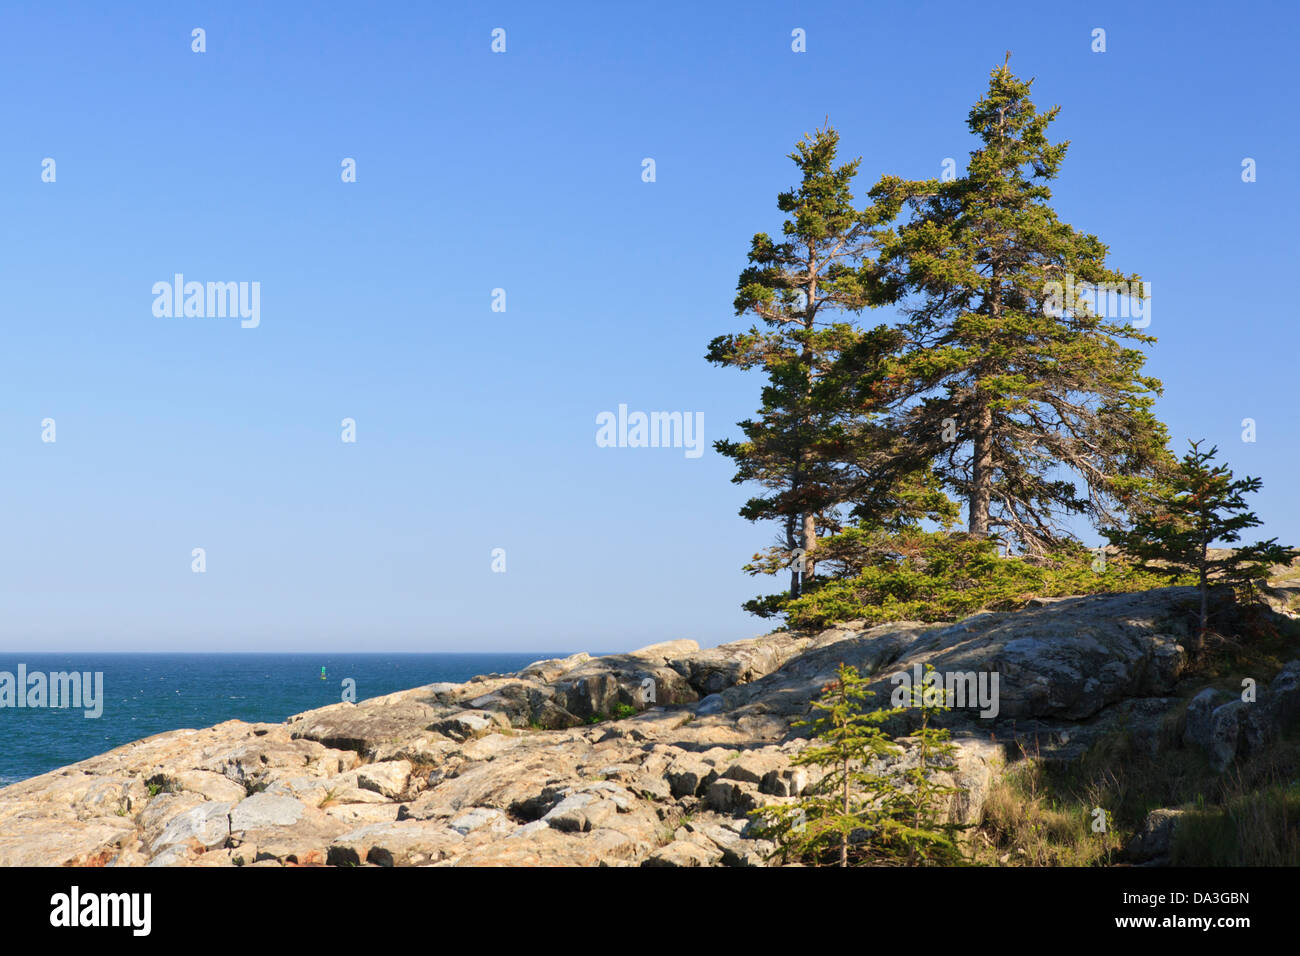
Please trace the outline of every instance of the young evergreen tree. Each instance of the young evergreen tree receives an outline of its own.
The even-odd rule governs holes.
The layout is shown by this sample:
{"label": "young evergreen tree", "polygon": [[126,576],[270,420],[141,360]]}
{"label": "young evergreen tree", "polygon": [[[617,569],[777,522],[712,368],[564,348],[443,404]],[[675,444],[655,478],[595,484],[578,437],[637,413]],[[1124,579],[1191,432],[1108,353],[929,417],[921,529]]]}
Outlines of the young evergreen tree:
{"label": "young evergreen tree", "polygon": [[1197,577],[1199,594],[1199,625],[1195,649],[1202,648],[1209,623],[1208,591],[1212,582],[1250,591],[1267,577],[1271,566],[1290,563],[1300,556],[1300,551],[1278,545],[1276,537],[1211,556],[1212,543],[1232,544],[1240,540],[1242,531],[1262,523],[1248,508],[1243,495],[1257,492],[1263,483],[1257,477],[1236,478],[1226,464],[1213,464],[1219,449],[1200,450],[1201,441],[1190,442],[1190,450],[1162,482],[1151,507],[1127,530],[1106,530],[1106,537],[1114,545],[1138,559],[1140,566],[1172,577],[1189,574]]}
{"label": "young evergreen tree", "polygon": [[[956,745],[951,742],[949,731],[934,722],[948,707],[943,686],[910,686],[908,706],[920,715],[920,725],[910,735],[914,741],[915,763],[903,772],[905,786],[900,789],[895,800],[896,808],[889,835],[899,848],[902,857],[911,865],[926,863],[953,865],[962,862],[963,855],[956,838],[963,826],[951,822],[945,811],[949,798],[963,791],[960,787],[939,782],[936,778],[937,773],[951,773],[955,768]],[[927,664],[924,670],[928,679],[935,674],[934,666]]]}
{"label": "young evergreen tree", "polygon": [[883,724],[904,713],[905,707],[867,709],[868,683],[853,666],[840,663],[835,680],[823,688],[822,696],[811,705],[820,716],[792,725],[810,727],[815,741],[791,759],[794,765],[819,767],[824,773],[795,803],[764,807],[750,812],[760,821],[760,833],[775,840],[778,854],[789,860],[843,866],[874,863],[955,864],[964,859],[954,836],[961,827],[945,821],[950,796],[963,790],[937,781],[936,773],[951,770],[955,745],[949,742],[947,731],[932,725],[935,714],[948,708],[943,697],[915,697],[915,705],[921,713],[920,729],[914,731],[909,765],[903,770],[874,769],[880,759],[899,756],[904,752],[883,729]]}
{"label": "young evergreen tree", "polygon": [[927,462],[966,506],[971,535],[997,534],[1024,554],[1040,555],[1069,537],[1062,519],[1082,513],[1098,524],[1113,524],[1143,489],[1166,444],[1166,432],[1151,410],[1161,383],[1143,373],[1144,355],[1129,345],[1155,342],[1132,323],[1100,312],[1145,309],[1122,293],[1144,291],[1137,276],[1123,275],[1106,265],[1107,246],[1058,219],[1048,200],[1069,143],[1050,143],[1047,132],[1060,107],[1040,112],[1030,98],[1030,81],[1019,80],[1005,64],[992,70],[988,90],[969,114],[968,127],[979,139],[965,174],[950,181],[883,178],[870,193],[880,211],[891,218],[908,210],[901,225],[884,235],[878,260],[867,264],[868,280],[890,284],[903,292],[906,341],[889,376],[872,380],[866,390],[874,401],[889,403],[896,429],[913,456],[898,461],[910,469]]}
{"label": "young evergreen tree", "polygon": [[879,830],[889,816],[895,787],[884,777],[867,771],[873,760],[901,752],[881,729],[883,723],[900,712],[895,709],[864,710],[864,701],[873,694],[854,666],[839,664],[836,680],[825,686],[821,697],[811,705],[821,716],[792,725],[810,727],[816,740],[792,759],[792,764],[823,767],[824,776],[795,804],[757,809],[754,814],[765,821],[763,833],[775,839],[780,853],[791,859],[848,866],[866,848],[868,835]]}

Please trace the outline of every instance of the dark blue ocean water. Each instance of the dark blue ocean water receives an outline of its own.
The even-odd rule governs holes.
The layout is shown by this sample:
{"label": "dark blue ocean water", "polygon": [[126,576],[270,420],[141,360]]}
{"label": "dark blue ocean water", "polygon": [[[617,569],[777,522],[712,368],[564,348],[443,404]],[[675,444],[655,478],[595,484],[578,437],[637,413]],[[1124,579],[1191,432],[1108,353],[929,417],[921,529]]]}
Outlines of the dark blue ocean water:
{"label": "dark blue ocean water", "polygon": [[[281,721],[295,713],[340,702],[345,677],[356,681],[356,699],[362,700],[438,681],[460,682],[479,674],[514,672],[548,654],[56,654],[0,653],[0,671],[17,675],[19,663],[25,664],[28,674],[70,671],[103,672],[103,714],[88,720],[80,709],[43,709],[0,707],[0,786],[33,776],[160,732],[182,728],[203,728],[226,720]],[[328,679],[320,680],[322,666]]]}

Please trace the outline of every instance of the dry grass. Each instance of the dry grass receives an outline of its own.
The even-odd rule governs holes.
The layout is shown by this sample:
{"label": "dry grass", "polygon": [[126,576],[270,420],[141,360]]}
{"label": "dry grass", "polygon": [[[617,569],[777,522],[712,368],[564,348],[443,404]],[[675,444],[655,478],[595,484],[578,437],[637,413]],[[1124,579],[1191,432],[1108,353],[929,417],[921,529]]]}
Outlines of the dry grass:
{"label": "dry grass", "polygon": [[1093,831],[1094,809],[1098,804],[1093,800],[1062,800],[1052,792],[1045,778],[1042,761],[1032,758],[1022,761],[994,784],[985,802],[982,823],[972,844],[974,862],[983,865],[1046,866],[1095,866],[1108,864],[1122,845],[1120,836],[1110,827],[1099,833]]}
{"label": "dry grass", "polygon": [[1293,784],[1289,787],[1277,786],[1237,794],[1220,806],[1191,808],[1180,821],[1174,835],[1171,862],[1175,865],[1200,866],[1300,866],[1300,786]]}
{"label": "dry grass", "polygon": [[[1228,866],[1300,865],[1300,740],[1285,738],[1275,741],[1267,752],[1241,763],[1228,774],[1216,774],[1199,751],[1178,746],[1183,718],[1181,707],[1168,718],[1161,734],[1162,746],[1155,755],[1137,751],[1128,735],[1120,733],[1099,741],[1081,760],[1068,764],[1050,763],[1030,754],[1011,766],[990,791],[973,845],[976,862],[986,865],[1101,866],[1123,861],[1123,849],[1151,810],[1169,806],[1187,811],[1176,830],[1172,858],[1173,865]],[[1105,812],[1106,831],[1093,832],[1096,808]]]}
{"label": "dry grass", "polygon": [[[1098,741],[1081,759],[1068,763],[1043,761],[1036,753],[1024,753],[993,786],[971,843],[976,862],[988,865],[1073,866],[1109,865],[1123,860],[1122,849],[1154,809],[1165,807],[1187,810],[1175,832],[1173,862],[1177,865],[1300,865],[1300,727],[1269,744],[1266,752],[1241,762],[1228,774],[1215,773],[1199,749],[1183,746],[1187,701],[1206,685],[1240,694],[1244,677],[1253,677],[1262,688],[1285,662],[1300,657],[1300,623],[1256,606],[1227,604],[1211,623],[1215,628],[1179,684],[1188,700],[1168,713],[1157,734],[1155,754],[1122,731]],[[1091,825],[1097,807],[1106,812],[1106,833],[1095,833]],[[1300,590],[1300,564],[1293,571]]]}

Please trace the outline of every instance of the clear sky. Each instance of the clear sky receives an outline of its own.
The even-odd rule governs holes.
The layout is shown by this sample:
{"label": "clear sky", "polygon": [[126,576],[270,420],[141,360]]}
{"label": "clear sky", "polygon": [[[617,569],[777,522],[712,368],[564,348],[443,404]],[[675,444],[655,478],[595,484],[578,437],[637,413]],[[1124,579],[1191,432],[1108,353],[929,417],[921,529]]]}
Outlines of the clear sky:
{"label": "clear sky", "polygon": [[[964,118],[1007,50],[1041,106],[1064,106],[1054,134],[1073,141],[1055,191],[1061,218],[1109,243],[1114,265],[1153,283],[1151,371],[1167,384],[1158,408],[1180,449],[1188,437],[1208,437],[1240,474],[1261,475],[1264,535],[1300,544],[1300,424],[1296,420],[1297,157],[1294,4],[1100,3],[763,3],[537,4],[174,3],[6,5],[0,15],[0,490],[0,650],[618,650],[677,637],[711,645],[767,630],[738,605],[771,585],[739,569],[773,534],[736,516],[746,493],[710,446],[757,406],[760,374],[716,369],[702,359],[711,337],[743,326],[730,307],[751,235],[780,228],[775,195],[794,183],[793,143],[829,116],[847,158],[862,156],[859,197],[884,173],[929,178],[973,147]],[[627,408],[702,413],[707,451],[596,447],[596,415]],[[156,317],[152,287],[182,272],[187,280],[260,282],[259,326],[230,318]],[[1240,440],[1244,417],[1257,420],[1257,442]],[[492,572],[492,548],[505,548],[506,573]],[[206,53],[191,51],[193,28],[206,30]],[[343,159],[356,160],[356,183],[341,182]],[[791,51],[793,29],[806,30],[806,53]],[[1241,181],[1244,158],[1256,160],[1257,182]],[[342,442],[342,419],[356,420],[356,442]],[[205,549],[206,572],[192,572],[193,548]],[[496,27],[506,30],[506,53],[491,52]],[[656,182],[642,181],[642,159],[655,160]],[[493,289],[505,289],[506,311],[492,311]],[[1106,52],[1091,51],[1097,27],[1106,30]],[[55,419],[55,442],[41,441],[45,418]],[[44,159],[55,159],[55,182],[42,182]]]}

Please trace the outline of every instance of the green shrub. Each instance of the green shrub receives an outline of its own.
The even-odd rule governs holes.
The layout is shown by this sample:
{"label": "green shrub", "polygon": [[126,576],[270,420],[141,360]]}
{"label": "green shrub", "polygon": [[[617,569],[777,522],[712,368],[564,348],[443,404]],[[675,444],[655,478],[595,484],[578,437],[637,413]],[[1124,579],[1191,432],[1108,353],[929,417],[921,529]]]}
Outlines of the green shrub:
{"label": "green shrub", "polygon": [[1064,547],[1041,561],[999,554],[996,540],[938,532],[917,532],[890,538],[864,556],[860,567],[849,566],[845,574],[816,581],[808,592],[793,600],[782,600],[776,596],[750,603],[755,612],[761,602],[786,616],[789,627],[820,628],[841,621],[862,619],[871,625],[902,620],[930,622],[954,621],[983,610],[1001,611],[1021,608],[1034,598],[1145,590],[1170,584],[1167,575],[1141,571],[1120,556],[1109,554],[1100,562],[1097,553],[1079,545]]}

